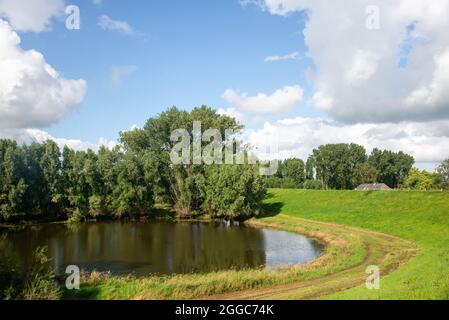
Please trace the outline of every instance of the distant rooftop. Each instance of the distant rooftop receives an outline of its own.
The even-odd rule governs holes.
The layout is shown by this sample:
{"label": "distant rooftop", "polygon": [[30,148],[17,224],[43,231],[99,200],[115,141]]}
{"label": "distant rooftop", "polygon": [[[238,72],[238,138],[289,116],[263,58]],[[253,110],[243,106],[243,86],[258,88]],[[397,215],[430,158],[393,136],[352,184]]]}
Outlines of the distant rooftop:
{"label": "distant rooftop", "polygon": [[379,190],[390,190],[392,189],[385,184],[383,183],[374,183],[372,184],[363,184],[357,187],[356,190],[362,191]]}

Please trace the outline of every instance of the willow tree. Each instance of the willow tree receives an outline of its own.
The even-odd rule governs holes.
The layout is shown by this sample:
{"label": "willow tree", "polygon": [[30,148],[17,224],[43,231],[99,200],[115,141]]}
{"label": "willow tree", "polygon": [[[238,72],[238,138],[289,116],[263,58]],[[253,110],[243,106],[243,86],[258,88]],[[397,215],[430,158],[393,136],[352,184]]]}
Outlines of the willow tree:
{"label": "willow tree", "polygon": [[[198,187],[198,178],[204,175],[205,169],[204,163],[195,161],[194,156],[195,152],[193,143],[197,138],[194,134],[194,123],[201,123],[200,135],[210,128],[217,129],[224,138],[227,129],[237,133],[243,128],[233,118],[218,114],[214,109],[204,106],[193,109],[190,113],[173,107],[155,117],[148,120],[143,129],[135,129],[131,131],[121,133],[121,140],[126,151],[138,154],[147,151],[152,151],[156,158],[155,163],[159,177],[157,184],[162,193],[181,214],[189,215],[196,210],[200,210],[204,199]],[[172,133],[177,130],[184,130],[188,133],[189,157],[187,162],[175,164],[171,163],[170,154],[173,148],[178,142],[171,139]],[[205,147],[209,142],[200,140],[200,148]]]}

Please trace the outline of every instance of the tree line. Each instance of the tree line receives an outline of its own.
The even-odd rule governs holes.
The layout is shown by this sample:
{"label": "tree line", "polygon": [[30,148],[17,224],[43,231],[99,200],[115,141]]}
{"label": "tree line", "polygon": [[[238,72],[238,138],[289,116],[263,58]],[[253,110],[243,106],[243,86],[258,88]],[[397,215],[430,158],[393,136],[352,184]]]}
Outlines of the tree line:
{"label": "tree line", "polygon": [[[171,140],[171,133],[178,129],[184,129],[192,135],[194,121],[201,121],[203,130],[210,128],[218,129],[222,136],[230,129],[236,135],[244,128],[233,118],[218,114],[213,109],[203,106],[188,112],[173,107],[155,117],[149,119],[143,128],[120,133],[120,145],[112,149],[100,147],[98,151],[78,151],[65,147],[61,150],[54,141],[22,145],[10,140],[0,140],[0,221],[12,221],[36,219],[67,219],[76,222],[92,218],[116,218],[140,216],[155,216],[154,203],[168,204],[183,218],[206,213],[213,217],[231,219],[243,219],[257,214],[260,210],[262,201],[266,194],[266,187],[320,189],[353,189],[361,183],[382,182],[393,188],[406,187],[412,189],[427,190],[433,188],[448,188],[449,160],[442,164],[437,173],[432,174],[413,168],[414,158],[404,153],[374,149],[368,157],[363,147],[355,144],[340,144],[324,145],[314,150],[306,162],[299,159],[290,159],[280,162],[277,175],[264,178],[259,175],[259,167],[247,161],[236,165],[173,164],[169,156],[177,142]],[[202,141],[202,146],[207,146],[208,141]]]}
{"label": "tree line", "polygon": [[364,147],[356,144],[327,144],[313,150],[306,162],[300,159],[294,158],[281,161],[276,175],[266,178],[267,187],[272,188],[334,189],[339,190],[351,190],[362,184],[383,183],[392,188],[401,188],[415,190],[449,189],[449,159],[443,162],[435,172],[431,173],[413,167],[415,162],[413,157],[403,152],[394,152],[387,150],[374,149],[369,156]]}
{"label": "tree line", "polygon": [[34,219],[68,219],[75,222],[91,218],[118,218],[145,215],[150,216],[154,215],[153,207],[156,202],[169,204],[183,217],[206,213],[214,217],[238,219],[257,214],[266,192],[264,181],[259,175],[257,166],[247,164],[239,165],[173,165],[170,161],[170,151],[175,143],[170,140],[170,135],[173,130],[182,128],[192,132],[193,121],[201,121],[205,128],[218,128],[222,134],[228,129],[232,129],[237,133],[243,128],[232,118],[217,114],[215,110],[202,106],[190,112],[180,110],[174,107],[147,121],[144,128],[120,133],[120,145],[112,149],[102,147],[97,151],[75,151],[65,146],[61,151],[55,142],[49,141],[27,145],[20,145],[10,140],[0,140],[0,220],[11,221]]}

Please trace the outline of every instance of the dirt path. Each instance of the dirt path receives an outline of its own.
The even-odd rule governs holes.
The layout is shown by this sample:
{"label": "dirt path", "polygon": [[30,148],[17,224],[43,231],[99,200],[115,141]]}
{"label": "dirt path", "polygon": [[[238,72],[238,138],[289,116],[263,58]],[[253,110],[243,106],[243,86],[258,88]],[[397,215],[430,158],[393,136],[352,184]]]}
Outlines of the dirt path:
{"label": "dirt path", "polygon": [[318,222],[305,220],[282,215],[282,217],[272,218],[267,219],[262,222],[255,222],[254,225],[283,228],[278,221],[291,221],[291,219],[297,219],[296,223],[300,223],[306,226],[322,230],[329,237],[334,236],[338,237],[343,235],[347,239],[354,239],[351,241],[360,241],[365,250],[364,260],[334,273],[308,280],[294,282],[287,284],[264,288],[248,290],[226,294],[204,297],[205,299],[220,300],[251,300],[266,299],[275,300],[298,299],[316,299],[322,297],[344,290],[356,287],[364,284],[368,275],[366,273],[366,268],[371,265],[379,266],[383,277],[394,271],[414,257],[417,253],[417,248],[412,243],[396,237],[363,229],[349,227],[335,224]]}

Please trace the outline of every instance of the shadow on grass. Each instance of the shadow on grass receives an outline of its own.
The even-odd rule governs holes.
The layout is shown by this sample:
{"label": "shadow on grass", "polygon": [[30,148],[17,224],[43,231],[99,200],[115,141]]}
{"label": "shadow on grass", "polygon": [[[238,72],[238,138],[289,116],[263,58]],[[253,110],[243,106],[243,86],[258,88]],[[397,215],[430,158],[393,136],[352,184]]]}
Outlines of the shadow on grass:
{"label": "shadow on grass", "polygon": [[284,203],[280,202],[275,202],[273,203],[264,203],[262,206],[262,213],[260,217],[264,218],[265,217],[273,217],[279,215],[284,205]]}
{"label": "shadow on grass", "polygon": [[94,286],[81,286],[80,290],[70,290],[64,289],[62,295],[62,300],[98,300],[100,289]]}
{"label": "shadow on grass", "polygon": [[265,197],[265,200],[274,198],[274,194],[270,192],[268,192]]}

